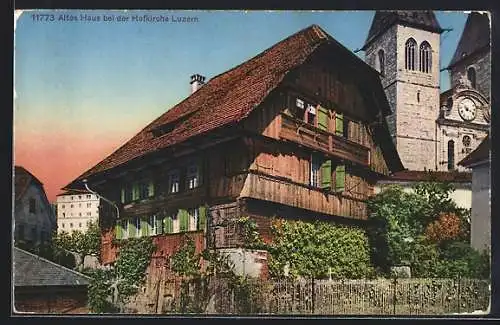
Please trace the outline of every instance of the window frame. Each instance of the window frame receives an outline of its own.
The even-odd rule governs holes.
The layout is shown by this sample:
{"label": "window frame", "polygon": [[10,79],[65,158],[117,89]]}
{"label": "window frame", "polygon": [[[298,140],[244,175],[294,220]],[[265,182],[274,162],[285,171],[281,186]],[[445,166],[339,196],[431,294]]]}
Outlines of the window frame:
{"label": "window frame", "polygon": [[[167,187],[168,185],[167,192],[169,194],[175,194],[180,192],[180,169],[176,168],[168,172],[167,177]],[[175,190],[174,192],[173,188],[175,184]]]}
{"label": "window frame", "polygon": [[[185,185],[187,190],[193,190],[201,186],[201,165],[199,161],[193,161],[189,163],[188,164],[186,168],[185,179]],[[193,172],[194,168],[196,170]],[[189,169],[193,168],[193,170]]]}
{"label": "window frame", "polygon": [[420,72],[427,73],[431,73],[432,71],[432,48],[430,44],[426,41],[424,41],[420,44],[419,49],[419,68]]}
{"label": "window frame", "polygon": [[409,38],[405,43],[405,70],[414,71],[416,66],[415,61],[416,56],[415,54],[417,43],[415,39],[413,38]]}

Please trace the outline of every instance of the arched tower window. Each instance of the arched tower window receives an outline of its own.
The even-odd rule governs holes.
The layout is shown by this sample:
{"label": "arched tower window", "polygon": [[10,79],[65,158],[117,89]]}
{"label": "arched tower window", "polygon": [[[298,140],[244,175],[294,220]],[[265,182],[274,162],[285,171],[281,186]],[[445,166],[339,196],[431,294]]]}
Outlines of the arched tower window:
{"label": "arched tower window", "polygon": [[405,69],[410,70],[415,70],[415,55],[416,41],[412,38],[411,38],[406,41],[405,48]]}
{"label": "arched tower window", "polygon": [[472,88],[476,88],[476,73],[474,68],[473,67],[469,67],[467,71],[467,78],[470,82]]}
{"label": "arched tower window", "polygon": [[453,140],[449,140],[448,143],[448,170],[453,170],[454,168],[454,155],[455,157],[454,150],[454,142]]}
{"label": "arched tower window", "polygon": [[428,42],[424,41],[420,46],[419,54],[420,71],[426,73],[427,73],[431,72],[432,60],[432,53],[430,44]]}
{"label": "arched tower window", "polygon": [[381,48],[378,52],[378,62],[379,72],[383,75],[385,75],[385,57],[384,52]]}

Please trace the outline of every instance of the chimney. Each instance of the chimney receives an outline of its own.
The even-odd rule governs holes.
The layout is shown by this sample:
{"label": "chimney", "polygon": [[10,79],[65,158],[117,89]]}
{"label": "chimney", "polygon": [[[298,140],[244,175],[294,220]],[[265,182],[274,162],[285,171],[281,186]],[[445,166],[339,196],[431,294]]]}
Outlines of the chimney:
{"label": "chimney", "polygon": [[190,80],[191,88],[191,94],[192,94],[200,88],[201,88],[201,86],[205,84],[205,77],[201,75],[197,74],[195,74],[191,76],[191,82]]}

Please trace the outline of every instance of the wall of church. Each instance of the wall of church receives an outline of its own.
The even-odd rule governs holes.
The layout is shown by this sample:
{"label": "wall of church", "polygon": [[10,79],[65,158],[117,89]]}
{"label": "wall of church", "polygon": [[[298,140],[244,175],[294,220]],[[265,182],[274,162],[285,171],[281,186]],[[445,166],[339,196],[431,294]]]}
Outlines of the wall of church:
{"label": "wall of church", "polygon": [[452,87],[456,87],[461,79],[467,79],[467,69],[472,66],[476,71],[476,89],[484,96],[490,100],[490,91],[491,69],[491,52],[487,50],[487,52],[477,55],[471,57],[463,61],[463,62],[452,68],[450,73],[451,77],[451,83]]}
{"label": "wall of church", "polygon": [[396,36],[397,26],[395,25],[388,29],[388,31],[382,35],[375,41],[368,46],[365,51],[365,61],[371,66],[380,72],[380,66],[378,62],[378,53],[381,48],[384,52],[385,72],[380,78],[383,87],[386,93],[387,98],[393,114],[386,117],[389,129],[394,141],[396,140],[394,136],[396,133],[396,108],[396,100],[397,88],[395,83],[397,72],[397,50],[396,52],[397,41]]}
{"label": "wall of church", "polygon": [[[453,139],[454,143],[454,168],[460,171],[469,171],[471,170],[462,166],[457,166],[458,162],[465,158],[465,156],[473,150],[479,145],[486,135],[486,132],[468,128],[466,127],[458,127],[454,126],[440,125],[438,131],[438,139],[439,143],[438,150],[438,170],[443,171],[448,171],[448,142]],[[464,137],[466,136],[470,137],[470,145],[466,146],[464,143]]]}

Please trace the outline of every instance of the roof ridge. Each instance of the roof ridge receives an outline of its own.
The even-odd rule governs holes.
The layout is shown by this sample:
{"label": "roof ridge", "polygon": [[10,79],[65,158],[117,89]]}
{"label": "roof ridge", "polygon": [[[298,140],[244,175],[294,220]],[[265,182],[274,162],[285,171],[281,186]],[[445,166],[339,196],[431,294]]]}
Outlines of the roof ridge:
{"label": "roof ridge", "polygon": [[[27,251],[15,246],[14,245],[14,250],[17,250],[21,252],[29,255],[50,264],[63,269],[70,272],[82,277],[89,279],[87,280],[92,280],[92,278],[84,274],[68,268],[59,264],[58,264],[40,256]],[[15,269],[15,264],[14,267]]]}

